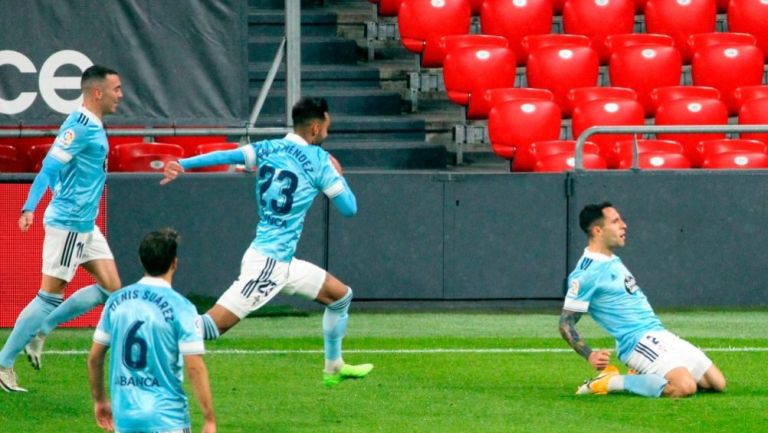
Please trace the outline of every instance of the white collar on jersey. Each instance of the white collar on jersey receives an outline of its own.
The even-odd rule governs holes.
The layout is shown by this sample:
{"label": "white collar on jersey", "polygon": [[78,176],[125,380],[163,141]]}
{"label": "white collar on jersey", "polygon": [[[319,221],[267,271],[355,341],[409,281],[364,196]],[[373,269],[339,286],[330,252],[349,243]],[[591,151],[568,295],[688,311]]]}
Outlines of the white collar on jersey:
{"label": "white collar on jersey", "polygon": [[147,285],[164,287],[171,288],[171,285],[165,280],[161,278],[157,277],[148,276],[144,276],[141,280],[138,281],[138,284],[143,284]]}
{"label": "white collar on jersey", "polygon": [[302,137],[292,132],[287,134],[284,138],[285,139],[293,142],[297,144],[306,146],[309,145]]}
{"label": "white collar on jersey", "polygon": [[102,121],[93,113],[84,106],[80,106],[78,110],[79,111],[85,115],[92,121],[97,125],[100,127],[103,127]]}
{"label": "white collar on jersey", "polygon": [[584,257],[597,261],[602,262],[606,262],[612,260],[616,257],[615,255],[609,256],[606,255],[601,253],[589,251],[586,247],[584,250]]}

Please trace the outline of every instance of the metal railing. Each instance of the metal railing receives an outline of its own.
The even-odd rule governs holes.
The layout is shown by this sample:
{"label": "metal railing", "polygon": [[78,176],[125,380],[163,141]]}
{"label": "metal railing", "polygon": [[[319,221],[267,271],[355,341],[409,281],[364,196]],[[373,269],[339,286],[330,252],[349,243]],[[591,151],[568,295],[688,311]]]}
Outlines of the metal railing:
{"label": "metal railing", "polygon": [[593,135],[600,134],[633,134],[634,143],[633,148],[632,164],[631,169],[639,169],[638,165],[639,161],[637,141],[638,135],[664,133],[682,134],[687,133],[740,133],[745,132],[749,133],[764,132],[768,132],[768,125],[682,125],[660,126],[597,126],[591,127],[582,132],[577,139],[575,153],[574,169],[577,171],[584,171],[583,147],[585,142]]}

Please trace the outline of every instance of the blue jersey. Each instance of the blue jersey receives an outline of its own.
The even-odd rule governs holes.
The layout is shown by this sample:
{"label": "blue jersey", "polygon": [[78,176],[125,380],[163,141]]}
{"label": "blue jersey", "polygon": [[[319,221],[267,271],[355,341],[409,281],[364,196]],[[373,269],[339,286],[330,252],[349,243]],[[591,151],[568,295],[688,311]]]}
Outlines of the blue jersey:
{"label": "blue jersey", "polygon": [[105,163],[108,152],[107,137],[101,120],[83,106],[71,113],[62,125],[48,155],[65,164],[61,170],[55,185],[51,185],[53,192],[53,198],[44,215],[44,224],[64,230],[85,233],[93,230],[106,177]]}
{"label": "blue jersey", "polygon": [[332,165],[329,153],[318,146],[306,144],[303,139],[294,134],[289,134],[284,139],[266,140],[241,147],[244,153],[247,166],[257,165],[256,195],[260,218],[257,228],[256,238],[250,246],[265,255],[280,261],[289,261],[293,258],[303,227],[305,217],[316,195],[322,190],[330,199],[344,192],[346,185],[341,176]]}
{"label": "blue jersey", "polygon": [[126,287],[112,294],[107,301],[94,336],[95,342],[112,348],[109,378],[113,414],[116,429],[121,432],[138,432],[165,431],[189,428],[191,423],[188,408],[188,401],[182,387],[183,373],[183,355],[194,355],[204,353],[202,329],[196,309],[188,300],[171,288],[169,284],[160,278],[145,277],[137,283]]}
{"label": "blue jersey", "polygon": [[649,331],[664,329],[633,276],[616,255],[610,257],[586,250],[568,277],[568,292],[565,298],[563,309],[571,311],[589,313],[595,321],[616,339],[618,356],[624,363],[642,335]]}

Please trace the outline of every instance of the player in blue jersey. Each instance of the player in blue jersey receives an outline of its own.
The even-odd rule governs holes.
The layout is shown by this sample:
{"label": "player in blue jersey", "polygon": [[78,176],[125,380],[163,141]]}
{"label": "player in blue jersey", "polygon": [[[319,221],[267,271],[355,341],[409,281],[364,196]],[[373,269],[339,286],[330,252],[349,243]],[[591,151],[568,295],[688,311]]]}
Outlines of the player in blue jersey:
{"label": "player in blue jersey", "polygon": [[[610,202],[587,205],[580,213],[580,226],[588,237],[588,244],[583,255],[568,278],[568,290],[560,319],[560,333],[573,349],[601,373],[578,388],[577,394],[605,394],[616,391],[625,391],[649,397],[683,397],[695,394],[698,389],[720,392],[725,390],[726,381],[722,373],[702,351],[664,328],[632,275],[613,250],[624,246],[627,226]],[[610,364],[610,350],[592,350],[577,331],[576,324],[584,313],[589,313],[594,320],[615,338],[618,358],[638,374],[621,376],[616,367]]]}
{"label": "player in blue jersey", "polygon": [[[158,433],[191,432],[191,423],[187,399],[182,386],[183,375],[182,367],[186,370],[193,392],[199,403],[205,421],[203,433],[215,433],[216,425],[207,370],[203,360],[204,348],[201,321],[194,305],[172,288],[172,280],[178,265],[177,253],[178,235],[172,228],[148,233],[139,246],[139,256],[145,271],[145,278],[112,294],[107,301],[93,338],[93,343],[88,360],[89,379],[97,423],[100,427],[122,433],[154,432]],[[104,365],[106,353],[110,347],[112,352],[108,377],[112,401],[110,406],[104,383]]]}
{"label": "player in blue jersey", "polygon": [[352,365],[344,363],[341,353],[341,343],[346,331],[348,311],[352,298],[352,290],[332,275],[314,264],[293,257],[303,226],[305,216],[317,194],[322,191],[344,216],[353,216],[357,210],[356,199],[342,175],[341,166],[320,145],[327,136],[330,123],[327,102],[319,98],[302,98],[293,108],[294,132],[281,139],[266,140],[243,146],[238,149],[211,153],[167,164],[161,185],[170,182],[185,170],[219,164],[244,164],[257,170],[256,195],[259,211],[256,237],[242,258],[240,276],[203,317],[205,339],[215,339],[273,298],[279,292],[301,295],[325,305],[323,324],[325,363],[323,378],[325,386],[332,387],[345,379],[365,377],[373,368],[372,364]]}
{"label": "player in blue jersey", "polygon": [[[45,231],[41,285],[38,294],[21,312],[0,354],[0,388],[9,392],[26,390],[18,386],[13,366],[17,355],[24,348],[33,367],[39,370],[44,336],[61,323],[85,313],[106,300],[108,293],[119,289],[121,283],[111,250],[95,222],[106,176],[105,167],[108,150],[108,142],[102,122],[104,116],[115,112],[123,95],[119,76],[114,70],[101,66],[91,66],[84,71],[81,80],[83,95],[83,105],[70,114],[62,126],[48,154],[43,161],[41,171],[34,179],[19,219],[19,227],[24,233],[33,224],[35,208],[48,188],[53,191],[53,198],[46,210],[43,221]],[[73,277],[78,266],[82,266],[96,279],[96,284],[80,289],[62,303],[64,288]]]}

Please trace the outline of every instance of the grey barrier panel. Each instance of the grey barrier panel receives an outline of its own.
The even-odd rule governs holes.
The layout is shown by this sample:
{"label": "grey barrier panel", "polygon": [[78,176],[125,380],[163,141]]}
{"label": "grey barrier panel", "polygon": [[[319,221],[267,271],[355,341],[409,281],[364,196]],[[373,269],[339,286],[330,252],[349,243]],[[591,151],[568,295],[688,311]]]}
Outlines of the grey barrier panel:
{"label": "grey barrier panel", "polygon": [[401,172],[388,171],[377,173],[346,173],[346,177],[357,198],[358,214],[352,218],[345,218],[331,208],[329,213],[328,264],[330,272],[352,287],[357,299],[443,299],[443,183],[427,173]]}
{"label": "grey barrier panel", "polygon": [[566,247],[565,213],[567,209],[564,174],[507,174],[463,175],[446,184],[445,205],[445,299],[476,299],[491,298],[502,299],[557,298],[562,295],[563,277],[566,261]]}
{"label": "grey barrier panel", "polygon": [[[108,210],[109,242],[115,256],[123,283],[131,283],[141,277],[142,271],[137,252],[140,239],[150,230],[171,226],[178,230],[182,237],[179,254],[180,266],[174,285],[181,292],[218,297],[239,275],[241,258],[253,239],[258,218],[254,196],[254,176],[247,174],[232,175],[222,174],[185,175],[168,185],[161,187],[158,183],[161,176],[150,174],[110,174],[108,181]],[[324,258],[324,212],[319,208],[308,214],[299,250],[303,258],[322,265]]]}
{"label": "grey barrier panel", "polygon": [[765,260],[768,241],[768,173],[741,171],[703,171],[645,171],[637,173],[581,172],[572,176],[574,183],[570,206],[569,272],[583,251],[587,239],[578,227],[578,213],[585,204],[609,200],[615,205],[628,224],[626,247],[618,253],[654,307],[738,306],[743,307],[768,305],[768,283],[766,279]]}
{"label": "grey barrier panel", "polygon": [[125,96],[116,115],[107,117],[107,124],[139,125],[172,124],[204,125],[243,124],[248,109],[247,44],[247,2],[243,0],[188,0],[184,2],[127,0],[115,1],[83,0],[74,3],[51,0],[4,0],[0,24],[0,100],[0,124],[59,125],[78,105],[80,75],[87,67],[98,63],[119,71]]}

